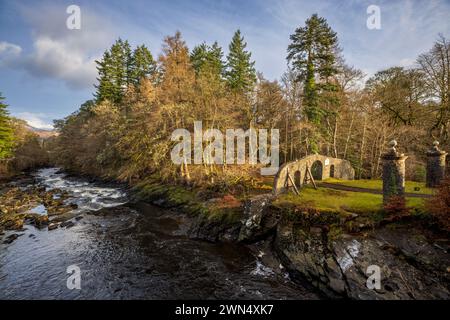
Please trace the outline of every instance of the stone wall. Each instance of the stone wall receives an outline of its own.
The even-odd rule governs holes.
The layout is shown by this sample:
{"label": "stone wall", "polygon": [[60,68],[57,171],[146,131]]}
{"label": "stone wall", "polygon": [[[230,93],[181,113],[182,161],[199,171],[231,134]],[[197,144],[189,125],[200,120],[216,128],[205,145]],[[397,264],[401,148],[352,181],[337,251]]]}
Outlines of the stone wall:
{"label": "stone wall", "polygon": [[296,161],[290,162],[283,165],[278,172],[275,177],[273,190],[274,194],[279,194],[286,191],[285,184],[288,171],[292,178],[295,179],[296,174],[300,173],[300,184],[296,187],[300,187],[303,183],[306,172],[306,166],[311,170],[313,164],[317,161],[322,165],[322,179],[330,178],[331,167],[334,166],[334,177],[339,179],[354,180],[355,172],[349,161],[316,154],[315,155],[311,155]]}

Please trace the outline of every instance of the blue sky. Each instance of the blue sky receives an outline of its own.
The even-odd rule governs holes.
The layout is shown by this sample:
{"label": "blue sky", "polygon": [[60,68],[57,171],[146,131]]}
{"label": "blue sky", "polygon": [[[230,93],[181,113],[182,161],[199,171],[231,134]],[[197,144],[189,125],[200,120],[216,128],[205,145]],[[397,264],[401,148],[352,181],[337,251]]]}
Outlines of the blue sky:
{"label": "blue sky", "polygon": [[[286,49],[289,43],[289,35],[314,12],[326,18],[333,29],[337,32],[346,62],[362,70],[369,75],[375,72],[395,65],[412,66],[419,54],[428,51],[440,33],[450,38],[450,0],[368,0],[330,0],[326,1],[296,0],[175,0],[35,1],[0,0],[0,91],[7,99],[11,113],[16,116],[28,120],[31,125],[43,128],[49,128],[53,120],[64,117],[77,109],[81,103],[91,98],[96,77],[95,60],[119,37],[129,40],[132,45],[143,43],[149,47],[155,57],[159,54],[163,37],[180,30],[190,48],[204,41],[211,43],[217,40],[226,53],[231,38],[235,30],[240,28],[247,42],[258,70],[271,80],[278,79],[286,69]],[[66,7],[76,3],[81,9],[81,30],[67,30],[66,25]],[[366,26],[368,15],[366,11],[369,5],[377,5],[381,10],[381,30],[369,30]]]}

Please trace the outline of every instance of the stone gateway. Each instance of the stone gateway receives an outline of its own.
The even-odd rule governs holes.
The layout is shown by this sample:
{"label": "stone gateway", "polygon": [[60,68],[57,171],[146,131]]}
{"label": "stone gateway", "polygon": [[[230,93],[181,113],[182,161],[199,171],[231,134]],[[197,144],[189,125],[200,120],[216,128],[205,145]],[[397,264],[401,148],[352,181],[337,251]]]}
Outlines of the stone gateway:
{"label": "stone gateway", "polygon": [[426,187],[437,187],[445,177],[445,165],[447,153],[439,149],[439,142],[434,140],[433,147],[427,152]]}
{"label": "stone gateway", "polygon": [[382,176],[383,182],[383,203],[387,203],[391,197],[395,196],[399,196],[403,197],[405,192],[405,162],[408,157],[401,153],[396,150],[397,142],[394,140],[389,143],[390,148],[387,152],[383,154],[381,158],[383,163],[383,172]]}

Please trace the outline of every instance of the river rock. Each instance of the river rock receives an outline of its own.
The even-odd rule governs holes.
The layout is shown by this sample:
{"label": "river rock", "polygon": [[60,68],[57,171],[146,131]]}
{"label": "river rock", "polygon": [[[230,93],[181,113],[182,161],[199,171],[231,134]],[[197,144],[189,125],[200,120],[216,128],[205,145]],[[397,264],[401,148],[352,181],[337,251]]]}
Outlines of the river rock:
{"label": "river rock", "polygon": [[225,221],[225,215],[222,216],[222,219],[211,218],[211,217],[201,215],[194,218],[189,228],[188,234],[191,239],[195,239],[204,240],[211,242],[225,241],[226,242],[234,242],[238,240],[239,233],[241,226],[240,222]]}
{"label": "river rock", "polygon": [[3,242],[5,244],[9,244],[16,240],[16,239],[20,236],[16,234],[12,234],[7,237],[6,238]]}
{"label": "river rock", "polygon": [[272,194],[265,194],[256,196],[245,202],[244,207],[244,220],[243,218],[239,234],[238,241],[251,242],[257,241],[268,235],[270,231],[274,230],[280,218],[279,213],[271,212],[268,209],[274,197]]}
{"label": "river rock", "polygon": [[7,220],[3,223],[3,227],[7,230],[21,230],[23,227],[24,223],[24,219],[22,217],[16,216],[14,216]]}
{"label": "river rock", "polygon": [[69,221],[62,222],[60,225],[60,227],[64,228],[68,228],[66,229],[73,227],[75,225],[74,222],[73,222],[69,220]]}
{"label": "river rock", "polygon": [[[382,229],[375,231],[367,237],[347,235],[331,241],[327,239],[326,230],[321,234],[297,226],[291,223],[282,223],[278,226],[274,246],[283,264],[294,279],[307,280],[320,289],[330,297],[346,297],[354,299],[449,299],[449,275],[445,268],[450,263],[448,254],[444,254],[432,245],[418,240],[418,233],[410,229],[399,231]],[[381,280],[381,289],[369,289],[367,283],[369,266],[376,266],[380,268]]]}
{"label": "river rock", "polygon": [[58,224],[56,223],[50,223],[48,226],[48,231],[54,230],[58,228]]}
{"label": "river rock", "polygon": [[48,215],[42,215],[34,214],[30,216],[27,218],[31,219],[32,224],[34,224],[38,229],[42,228],[48,225],[49,222]]}

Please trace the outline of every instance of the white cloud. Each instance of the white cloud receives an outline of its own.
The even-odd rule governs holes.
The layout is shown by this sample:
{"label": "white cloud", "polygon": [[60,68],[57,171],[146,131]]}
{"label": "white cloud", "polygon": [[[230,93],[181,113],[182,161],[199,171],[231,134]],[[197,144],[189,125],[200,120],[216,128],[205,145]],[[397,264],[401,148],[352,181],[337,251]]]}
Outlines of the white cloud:
{"label": "white cloud", "polygon": [[[196,1],[197,5],[181,1],[169,6],[150,6],[145,2],[137,1],[130,5],[81,5],[81,30],[70,30],[66,28],[66,5],[60,4],[21,5],[21,14],[32,29],[32,52],[23,52],[18,45],[9,44],[0,50],[0,65],[4,51],[12,52],[16,58],[2,61],[15,68],[20,67],[38,78],[47,77],[63,81],[71,88],[91,88],[96,81],[95,62],[119,35],[135,44],[143,42],[156,54],[163,36],[180,29],[191,47],[203,41],[211,42],[217,39],[226,53],[228,44],[235,29],[241,28],[259,70],[271,79],[278,78],[286,68],[286,50],[290,41],[289,37],[311,14],[316,12],[327,19],[338,35],[347,62],[372,74],[379,70],[397,65],[410,66],[418,55],[430,49],[439,32],[447,36],[450,31],[450,21],[448,17],[449,3],[435,0],[429,1],[416,1],[404,0],[398,1],[380,0],[376,2],[381,8],[382,30],[368,30],[366,26],[367,8],[374,1],[368,0],[339,2],[324,0],[313,1],[301,0],[269,0],[257,2],[255,17],[250,17],[244,8],[241,13],[236,4],[226,1],[218,1],[211,5],[209,1]],[[260,20],[259,13],[265,18]]]}
{"label": "white cloud", "polygon": [[97,73],[95,63],[95,58],[91,58],[87,56],[80,50],[73,50],[63,41],[56,40],[46,36],[39,36],[34,43],[34,53],[26,58],[24,62],[24,67],[31,73],[36,76],[44,76],[64,80],[69,87],[78,88],[90,87],[94,84]]}
{"label": "white cloud", "polygon": [[21,112],[16,115],[17,118],[24,120],[31,126],[38,129],[41,129],[52,130],[54,126],[48,123],[43,119],[41,119],[46,117],[46,115],[41,113]]}
{"label": "white cloud", "polygon": [[[69,16],[66,12],[66,7],[62,5],[49,5],[40,6],[38,11],[32,6],[21,7],[21,12],[25,20],[31,25],[32,30],[33,48],[31,53],[24,53],[19,46],[4,42],[0,42],[0,61],[12,68],[20,68],[39,78],[51,78],[61,80],[70,88],[78,89],[91,88],[96,81],[97,72],[95,60],[100,58],[102,53],[113,41],[115,36],[112,27],[108,21],[92,13],[86,7],[81,7],[81,30],[69,30],[66,26],[66,20]],[[12,53],[3,59],[4,51]]]}
{"label": "white cloud", "polygon": [[12,63],[21,53],[23,49],[19,46],[5,41],[1,41],[0,44],[0,65],[4,65],[2,64],[8,65]]}
{"label": "white cloud", "polygon": [[10,43],[9,43],[5,41],[1,41],[0,44],[0,54],[6,54],[17,55],[21,53],[22,49],[20,46]]}

